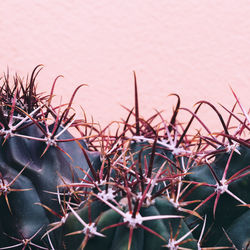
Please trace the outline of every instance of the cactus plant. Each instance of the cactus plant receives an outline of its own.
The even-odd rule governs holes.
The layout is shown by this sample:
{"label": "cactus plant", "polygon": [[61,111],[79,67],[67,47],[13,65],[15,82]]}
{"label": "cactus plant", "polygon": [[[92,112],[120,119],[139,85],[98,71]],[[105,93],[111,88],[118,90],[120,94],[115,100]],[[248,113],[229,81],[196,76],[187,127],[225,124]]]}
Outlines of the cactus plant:
{"label": "cactus plant", "polygon": [[[1,106],[0,113],[0,138],[1,142],[0,159],[0,195],[0,249],[66,249],[70,250],[81,249],[139,249],[143,250],[152,249],[248,249],[250,245],[250,216],[249,212],[250,194],[250,146],[248,137],[250,121],[247,113],[241,105],[235,93],[236,103],[231,111],[224,107],[229,116],[227,123],[214,105],[202,100],[194,112],[181,107],[179,95],[174,94],[177,98],[177,103],[170,121],[165,120],[162,113],[158,112],[147,120],[140,117],[136,77],[134,73],[135,87],[135,108],[130,110],[127,119],[118,125],[124,128],[113,135],[108,133],[108,128],[101,130],[86,122],[86,118],[77,120],[74,114],[70,116],[72,103],[75,91],[66,109],[62,110],[63,104],[53,108],[52,102],[55,80],[50,95],[46,96],[36,93],[35,80],[40,69],[39,65],[35,69],[26,85],[17,76],[14,81],[14,85],[10,86],[9,76],[5,76],[0,95]],[[199,109],[206,104],[214,110],[222,124],[223,131],[212,132],[198,116]],[[195,118],[200,123],[207,133],[188,134]],[[176,120],[180,111],[191,113],[190,121],[185,125]],[[76,138],[68,131],[74,127],[81,135]],[[238,121],[237,127],[230,126],[232,120]],[[235,111],[237,105],[243,114],[238,115]],[[135,122],[130,120],[133,115]]]}
{"label": "cactus plant", "polygon": [[[57,185],[63,184],[63,180],[72,180],[72,174],[76,180],[84,175],[75,166],[87,167],[87,162],[82,154],[77,142],[87,149],[85,142],[80,138],[74,138],[67,129],[77,122],[73,115],[69,118],[66,116],[70,106],[63,112],[60,111],[60,107],[54,109],[51,105],[51,100],[53,92],[48,96],[41,96],[37,94],[34,81],[39,70],[39,65],[33,72],[29,81],[25,84],[17,76],[12,87],[8,75],[5,76],[1,91],[0,124],[1,128],[0,133],[0,141],[1,145],[0,156],[0,169],[1,177],[0,184],[1,204],[0,208],[1,218],[0,217],[1,224],[0,243],[1,247],[16,243],[13,237],[19,239],[28,239],[32,236],[32,242],[42,247],[46,246],[40,240],[41,236],[46,232],[46,226],[55,220],[52,214],[36,203],[45,204],[57,211],[60,207],[57,201],[55,201],[52,193],[57,192]],[[51,235],[52,242],[57,240]],[[89,155],[94,159],[97,155]]]}

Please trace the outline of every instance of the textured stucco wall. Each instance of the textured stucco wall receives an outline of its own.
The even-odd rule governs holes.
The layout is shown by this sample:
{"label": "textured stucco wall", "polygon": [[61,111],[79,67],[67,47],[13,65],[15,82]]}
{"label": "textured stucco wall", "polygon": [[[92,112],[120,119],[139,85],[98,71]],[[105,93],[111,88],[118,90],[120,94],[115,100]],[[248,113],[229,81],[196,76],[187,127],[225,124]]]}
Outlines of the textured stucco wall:
{"label": "textured stucco wall", "polygon": [[129,1],[119,0],[77,1],[45,0],[41,1],[27,0],[0,1],[0,71],[5,72],[8,65],[13,74],[15,71],[24,76],[33,69],[35,65],[42,63],[45,67],[39,78],[40,90],[48,90],[54,78],[61,73],[65,78],[59,80],[56,89],[57,95],[63,95],[63,100],[67,101],[74,88],[82,83],[87,83],[89,87],[82,88],[76,98],[76,106],[81,104],[89,116],[91,115],[103,125],[109,121],[118,119],[126,114],[119,104],[131,107],[133,103],[133,69],[137,72],[142,114],[146,117],[153,113],[153,108],[170,110],[175,101],[172,97],[166,97],[171,93],[179,93],[182,98],[182,104],[190,107],[197,101],[205,98],[215,103],[219,102],[230,108],[234,100],[229,88],[229,84],[235,89],[245,107],[249,108],[250,72],[250,2],[230,0],[220,1],[206,1],[190,0],[182,1],[158,0],[137,0]]}

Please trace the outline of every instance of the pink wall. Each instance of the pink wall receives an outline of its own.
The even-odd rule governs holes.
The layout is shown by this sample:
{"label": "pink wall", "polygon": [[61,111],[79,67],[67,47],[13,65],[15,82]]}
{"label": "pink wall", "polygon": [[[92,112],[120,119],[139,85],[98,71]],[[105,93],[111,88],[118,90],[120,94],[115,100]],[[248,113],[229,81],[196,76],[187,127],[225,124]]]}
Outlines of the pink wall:
{"label": "pink wall", "polygon": [[[229,84],[235,89],[243,105],[249,108],[250,75],[250,2],[229,0],[221,1],[200,1],[196,0],[176,1],[135,0],[131,1],[117,0],[111,1],[97,0],[99,1],[75,0],[70,1],[52,0],[35,1],[31,0],[0,1],[0,69],[1,73],[5,71],[8,65],[12,72],[16,71],[24,76],[33,69],[35,65],[42,63],[45,67],[39,78],[40,90],[48,90],[54,78],[60,74],[64,74],[64,79],[59,80],[56,89],[57,95],[63,95],[63,100],[67,101],[72,91],[81,83],[87,83],[89,87],[82,88],[77,96],[75,106],[81,104],[89,116],[93,115],[94,119],[104,125],[109,121],[118,119],[126,114],[119,104],[131,107],[133,102],[133,69],[137,72],[142,113],[145,118],[153,113],[153,108],[170,110],[175,101],[172,97],[166,98],[171,93],[179,93],[182,98],[183,105],[190,107],[197,101],[205,98],[215,103],[219,102],[228,107],[232,106],[234,99],[230,91]],[[213,124],[213,119],[208,118],[208,123]]]}

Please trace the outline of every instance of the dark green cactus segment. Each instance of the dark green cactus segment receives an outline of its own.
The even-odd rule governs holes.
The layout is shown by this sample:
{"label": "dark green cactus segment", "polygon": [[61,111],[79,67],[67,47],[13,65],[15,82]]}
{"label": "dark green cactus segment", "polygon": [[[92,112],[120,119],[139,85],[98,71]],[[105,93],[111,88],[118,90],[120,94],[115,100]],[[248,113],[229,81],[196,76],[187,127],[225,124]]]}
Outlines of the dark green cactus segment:
{"label": "dark green cactus segment", "polygon": [[86,249],[96,249],[100,248],[107,249],[111,249],[111,244],[109,243],[113,243],[113,240],[115,237],[116,228],[111,228],[102,232],[102,230],[110,225],[113,225],[120,222],[121,216],[113,210],[112,209],[108,209],[102,213],[100,218],[97,224],[97,231],[101,232],[106,236],[104,237],[95,237],[92,239],[90,239],[87,245]]}
{"label": "dark green cactus segment", "polygon": [[[227,235],[231,240],[236,248],[239,249],[250,249],[250,211],[248,208],[248,210],[235,220],[233,222],[230,226],[230,227],[225,230]],[[223,235],[225,236],[221,237],[221,238],[217,244],[217,245],[230,246],[231,246],[225,234]]]}
{"label": "dark green cactus segment", "polygon": [[[94,225],[100,233],[102,228],[104,228],[109,225],[110,222],[117,223],[121,216],[112,210],[107,210],[108,208],[99,201],[88,203],[90,204],[77,211],[77,213],[85,223]],[[85,236],[84,232],[84,227],[78,220],[73,213],[70,213],[67,219],[65,224],[63,226],[62,240],[62,244],[61,249],[78,249],[81,245],[84,240]],[[110,245],[110,241],[113,237],[114,230],[109,230],[105,238],[101,237],[97,237],[93,236],[88,239],[86,238],[88,242],[86,249],[97,249],[102,247],[106,247],[103,249],[109,249]],[[77,232],[78,231],[82,233],[74,235],[67,235],[73,232]],[[96,226],[95,224],[98,220],[98,224]]]}
{"label": "dark green cactus segment", "polygon": [[[102,232],[100,231],[111,224],[115,224],[120,221],[121,217],[118,213],[104,205],[101,201],[95,201],[77,211],[77,213],[85,223],[89,224],[91,223],[95,224],[98,219],[98,223],[95,226],[98,232]],[[63,232],[62,249],[79,249],[86,236],[83,231],[84,227],[77,219],[74,214],[70,213],[66,221],[66,222],[63,226]],[[89,238],[87,243],[86,249],[110,249],[114,235],[116,229],[112,229],[106,230],[104,238],[95,236]],[[79,231],[82,230],[82,233],[75,235],[67,235],[71,233]]]}
{"label": "dark green cactus segment", "polygon": [[[153,221],[155,220],[143,222],[145,223],[142,224],[149,228],[163,237],[163,239],[160,238],[145,230],[144,231],[144,248],[142,249],[161,249],[164,244],[166,244],[167,240],[170,238],[170,234],[168,228],[165,223],[165,221],[170,222],[170,218],[169,220],[159,220]],[[145,216],[159,216],[160,214],[156,206],[151,206],[147,208],[142,208],[141,214]],[[176,218],[176,223],[178,223],[177,220]],[[166,211],[163,212],[167,213]]]}
{"label": "dark green cactus segment", "polygon": [[[187,199],[199,199],[205,203],[199,207],[197,211],[200,215],[207,215],[207,227],[214,225],[207,237],[207,241],[206,245],[209,246],[216,244],[218,241],[224,234],[222,227],[226,230],[232,226],[230,225],[250,209],[242,205],[250,203],[250,198],[249,194],[250,186],[250,149],[244,146],[236,148],[238,152],[231,152],[232,156],[230,160],[230,152],[217,155],[213,163],[211,163],[211,167],[218,180],[222,180],[226,166],[228,165],[228,170],[225,177],[227,180],[231,178],[231,183],[229,180],[227,188],[229,192],[218,191],[216,185],[218,185],[217,181],[208,165],[197,166],[189,171],[192,173],[184,177],[191,182],[200,183],[194,191],[190,195]],[[192,217],[187,220],[191,225],[197,218]],[[216,198],[219,194],[217,206],[216,204]],[[198,238],[198,230],[194,233]],[[206,184],[211,184],[215,186],[206,186]],[[194,209],[195,205],[191,208]]]}
{"label": "dark green cactus segment", "polygon": [[[57,186],[66,183],[71,183],[73,175],[74,181],[78,181],[85,176],[76,166],[87,169],[87,165],[86,160],[76,142],[62,142],[60,146],[70,155],[72,151],[72,160],[60,150],[51,146],[43,157],[40,156],[46,146],[45,143],[19,137],[11,137],[1,146],[0,157],[0,170],[5,183],[11,182],[22,169],[26,167],[21,176],[19,176],[11,188],[14,189],[31,189],[31,190],[19,192],[13,191],[8,193],[7,196],[12,213],[11,215],[7,205],[3,194],[1,198],[0,214],[6,214],[0,218],[2,230],[7,234],[14,237],[20,237],[19,232],[26,238],[31,237],[37,230],[42,229],[37,236],[33,239],[33,243],[41,245],[40,237],[46,232],[48,224],[54,222],[56,219],[54,215],[35,203],[44,204],[55,211],[59,212],[60,208],[55,195],[46,192],[57,192]],[[38,132],[33,134],[28,132],[36,130],[33,125],[26,129],[25,134],[33,135],[37,136]],[[0,247],[10,245],[8,237],[0,243]],[[94,161],[100,155],[90,155]],[[57,242],[57,237],[53,237],[53,232],[51,235],[53,242]]]}
{"label": "dark green cactus segment", "polygon": [[[140,215],[142,218],[150,216],[159,216],[158,219],[147,220],[141,223],[133,227],[129,224],[124,224],[124,218],[118,213],[101,202],[97,201],[93,202],[88,206],[76,211],[83,221],[90,224],[90,213],[91,215],[91,225],[94,224],[97,231],[106,236],[104,237],[93,235],[88,238],[88,241],[85,249],[87,250],[103,248],[104,249],[128,250],[130,239],[132,233],[131,244],[131,250],[141,249],[145,250],[156,249],[154,250],[162,249],[162,246],[168,244],[174,237],[178,239],[184,236],[190,232],[190,230],[185,224],[183,220],[179,218],[161,219],[161,215],[179,215],[179,212],[169,203],[167,199],[161,198],[156,198],[155,203],[148,207],[142,207],[140,211]],[[73,249],[80,249],[81,244],[87,238],[86,233],[83,232],[84,227],[78,220],[74,214],[70,214],[63,226],[63,247],[68,250]],[[195,250],[197,245],[191,233],[184,238],[188,241],[181,246],[185,247],[190,247]],[[78,231],[82,229],[82,233],[75,235],[67,235]],[[126,212],[128,208],[124,207],[122,212]]]}
{"label": "dark green cactus segment", "polygon": [[[129,246],[128,247],[129,239],[129,235],[130,231],[129,228],[123,227],[119,227],[115,232],[111,248],[111,250],[119,249],[117,250],[127,250]],[[131,244],[131,248],[129,249],[134,250],[138,249],[142,250],[145,248],[144,241],[144,237],[143,230],[140,228],[136,228],[138,229],[133,230],[133,238]]]}
{"label": "dark green cactus segment", "polygon": [[[0,221],[2,232],[10,236],[18,238],[23,237],[28,239],[40,229],[41,229],[33,241],[40,244],[40,238],[46,231],[45,225],[49,224],[49,220],[43,208],[35,204],[36,202],[40,202],[40,198],[38,194],[34,189],[32,182],[25,176],[20,176],[11,187],[11,189],[17,189],[21,191],[14,191],[7,193],[7,197],[11,210],[11,214],[4,195],[3,194],[0,198],[1,205],[0,209],[1,217]],[[8,173],[5,174],[4,180],[10,183],[14,179],[18,173],[9,166]],[[1,247],[15,244],[18,242],[15,242],[8,237],[4,236],[0,244]],[[29,191],[22,191],[20,190],[33,188]]]}
{"label": "dark green cactus segment", "polygon": [[[177,240],[179,239],[191,231],[190,230],[189,228],[186,224],[184,219],[170,219],[168,220],[164,220],[165,227],[166,227],[170,236],[168,239],[176,237],[176,241]],[[163,198],[157,198],[155,204],[155,206],[160,214],[162,214],[166,212],[164,211],[168,211],[169,214],[174,215],[183,215],[185,219],[184,213],[180,213],[169,201]],[[194,237],[192,232],[183,239],[188,241],[180,246],[192,249],[196,249],[197,247],[197,243]]]}

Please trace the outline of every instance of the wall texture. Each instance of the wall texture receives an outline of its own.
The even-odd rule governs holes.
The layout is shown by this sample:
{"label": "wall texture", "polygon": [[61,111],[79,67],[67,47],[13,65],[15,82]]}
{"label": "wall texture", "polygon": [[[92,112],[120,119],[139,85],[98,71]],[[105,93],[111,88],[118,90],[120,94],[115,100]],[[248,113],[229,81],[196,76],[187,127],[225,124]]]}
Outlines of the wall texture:
{"label": "wall texture", "polygon": [[[249,109],[250,75],[250,2],[229,0],[206,1],[190,0],[183,1],[165,0],[135,0],[131,1],[117,0],[100,0],[96,1],[84,0],[63,1],[59,0],[45,0],[41,1],[27,0],[3,0],[0,4],[0,73],[5,72],[8,66],[12,73],[17,72],[25,77],[36,65],[41,63],[45,66],[39,77],[39,90],[47,92],[57,74],[63,74],[64,78],[59,80],[56,89],[58,96],[63,95],[63,101],[68,101],[71,93],[81,82],[90,85],[81,89],[78,93],[75,103],[78,110],[80,104],[86,111],[88,116],[92,116],[104,126],[109,121],[119,119],[127,114],[119,104],[129,107],[133,106],[133,70],[137,72],[142,116],[147,117],[153,113],[154,108],[170,112],[175,102],[174,97],[167,97],[171,93],[178,93],[182,98],[182,104],[191,108],[195,102],[205,98],[215,103],[219,102],[228,107],[232,107],[234,100],[229,85],[235,90],[244,106]],[[213,114],[210,118],[205,118],[207,122],[214,125],[218,120]]]}

